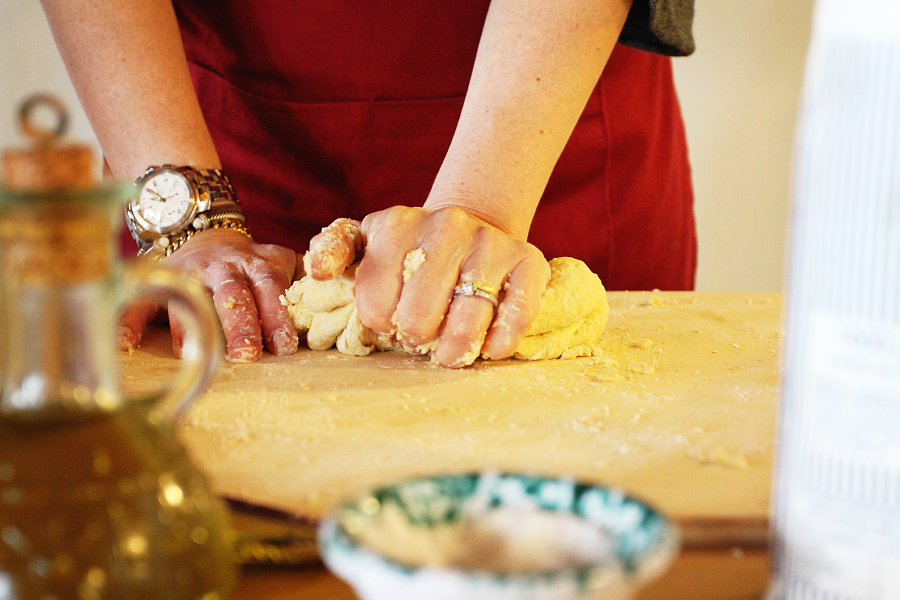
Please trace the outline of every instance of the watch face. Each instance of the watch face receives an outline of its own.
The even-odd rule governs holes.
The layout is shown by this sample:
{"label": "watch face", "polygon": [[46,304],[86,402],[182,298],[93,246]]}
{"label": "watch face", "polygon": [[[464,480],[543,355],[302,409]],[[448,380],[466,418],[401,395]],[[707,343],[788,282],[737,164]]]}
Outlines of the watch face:
{"label": "watch face", "polygon": [[144,220],[152,226],[164,229],[180,223],[190,211],[192,206],[192,192],[186,179],[178,173],[170,171],[162,171],[145,181],[138,198],[139,211]]}

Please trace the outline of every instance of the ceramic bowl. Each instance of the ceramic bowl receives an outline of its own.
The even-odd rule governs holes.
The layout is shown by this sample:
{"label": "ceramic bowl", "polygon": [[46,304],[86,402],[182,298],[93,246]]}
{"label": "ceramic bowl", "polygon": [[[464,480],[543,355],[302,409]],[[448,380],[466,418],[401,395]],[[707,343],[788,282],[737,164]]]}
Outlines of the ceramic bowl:
{"label": "ceramic bowl", "polygon": [[358,497],[332,511],[321,523],[317,540],[324,563],[334,573],[349,583],[363,600],[608,600],[629,598],[639,586],[666,570],[678,550],[678,531],[671,522],[650,506],[616,489],[566,480],[515,474],[480,473],[423,478],[401,482]]}

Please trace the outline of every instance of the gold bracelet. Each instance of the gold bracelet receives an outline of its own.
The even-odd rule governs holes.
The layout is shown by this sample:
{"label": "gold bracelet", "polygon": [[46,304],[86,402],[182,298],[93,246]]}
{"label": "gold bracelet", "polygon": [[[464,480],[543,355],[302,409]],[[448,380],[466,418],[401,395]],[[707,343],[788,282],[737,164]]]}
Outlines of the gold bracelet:
{"label": "gold bracelet", "polygon": [[229,219],[221,219],[212,221],[211,228],[216,229],[231,229],[241,233],[248,237],[252,242],[253,239],[251,234],[243,221],[236,219],[227,218]]}
{"label": "gold bracelet", "polygon": [[[207,229],[230,229],[246,235],[252,241],[252,236],[242,220],[234,218],[214,218],[210,220]],[[171,239],[164,252],[164,256],[169,256],[180,247],[199,230],[189,228],[180,234],[177,238]]]}

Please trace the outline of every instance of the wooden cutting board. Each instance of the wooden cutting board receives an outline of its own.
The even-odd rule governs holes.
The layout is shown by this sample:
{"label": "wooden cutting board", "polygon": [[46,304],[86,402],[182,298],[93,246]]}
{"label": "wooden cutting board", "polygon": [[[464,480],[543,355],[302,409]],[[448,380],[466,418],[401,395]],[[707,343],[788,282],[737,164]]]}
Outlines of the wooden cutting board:
{"label": "wooden cutting board", "polygon": [[[266,356],[255,364],[225,364],[206,395],[192,409],[181,426],[184,441],[221,495],[315,519],[346,497],[378,485],[418,475],[489,469],[564,476],[619,486],[647,500],[681,523],[687,545],[757,545],[766,543],[779,372],[782,296],[778,293],[610,292],[611,318],[600,341],[604,356],[571,360],[479,362],[467,369],[451,370],[432,365],[424,358],[389,352],[359,358],[302,349],[293,357]],[[147,392],[177,367],[166,332],[156,331],[133,354],[122,358],[124,387],[128,393]]]}

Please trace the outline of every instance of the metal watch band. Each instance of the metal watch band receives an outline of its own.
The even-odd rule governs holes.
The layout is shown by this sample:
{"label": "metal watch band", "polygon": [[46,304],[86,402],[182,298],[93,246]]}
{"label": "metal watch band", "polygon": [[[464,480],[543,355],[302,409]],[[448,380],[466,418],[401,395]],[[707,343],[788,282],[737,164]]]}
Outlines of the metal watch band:
{"label": "metal watch band", "polygon": [[[210,200],[210,210],[222,204],[233,204],[239,206],[235,190],[229,179],[221,169],[195,169],[189,166],[176,167],[172,165],[162,165],[163,168],[171,168],[180,172],[189,178],[193,178],[198,186],[204,186],[208,191],[208,196]],[[240,212],[239,207],[235,212]]]}

